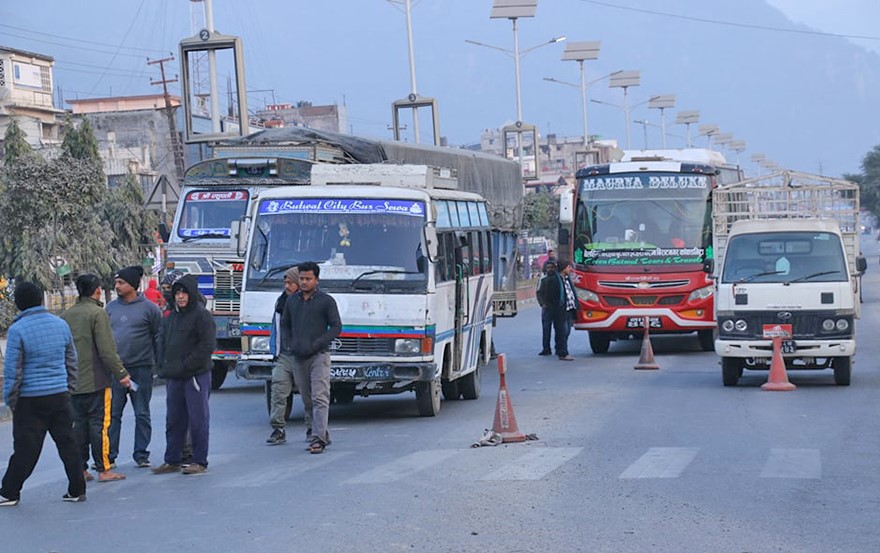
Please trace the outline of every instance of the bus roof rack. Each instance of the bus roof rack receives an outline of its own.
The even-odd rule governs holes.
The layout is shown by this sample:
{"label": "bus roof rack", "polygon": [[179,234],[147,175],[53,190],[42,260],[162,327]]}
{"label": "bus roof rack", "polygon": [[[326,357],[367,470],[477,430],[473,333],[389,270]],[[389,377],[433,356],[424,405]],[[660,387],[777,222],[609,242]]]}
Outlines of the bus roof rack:
{"label": "bus roof rack", "polygon": [[437,167],[426,165],[402,165],[382,163],[375,164],[350,164],[345,165],[321,164],[312,166],[311,185],[345,185],[352,184],[365,185],[388,186],[429,189],[433,188],[454,190],[458,189],[457,171],[453,169]]}

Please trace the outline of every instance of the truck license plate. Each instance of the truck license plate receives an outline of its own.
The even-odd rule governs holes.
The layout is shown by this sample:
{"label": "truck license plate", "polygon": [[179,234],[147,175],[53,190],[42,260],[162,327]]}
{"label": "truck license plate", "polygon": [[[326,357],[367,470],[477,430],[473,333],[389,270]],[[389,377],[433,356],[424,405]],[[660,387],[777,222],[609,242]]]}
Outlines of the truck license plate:
{"label": "truck license plate", "polygon": [[783,340],[781,344],[781,352],[784,354],[792,354],[796,353],[796,344],[794,340]]}
{"label": "truck license plate", "polygon": [[[626,324],[626,328],[643,329],[644,327],[644,317],[628,317]],[[649,317],[649,325],[651,329],[657,329],[662,328],[661,317]]]}

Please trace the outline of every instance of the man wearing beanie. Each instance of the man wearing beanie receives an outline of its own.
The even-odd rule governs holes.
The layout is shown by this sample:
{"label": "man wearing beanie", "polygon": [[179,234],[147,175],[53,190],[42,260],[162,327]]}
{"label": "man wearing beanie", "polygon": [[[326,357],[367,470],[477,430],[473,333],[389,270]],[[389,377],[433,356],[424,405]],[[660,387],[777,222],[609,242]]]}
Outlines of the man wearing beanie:
{"label": "man wearing beanie", "polygon": [[78,356],[78,374],[76,388],[73,393],[74,425],[81,450],[82,469],[88,480],[94,478],[87,472],[90,446],[93,460],[101,482],[123,480],[126,476],[111,471],[109,435],[109,409],[111,401],[111,382],[116,379],[125,389],[130,386],[131,380],[118,355],[108,317],[101,301],[103,291],[100,278],[92,273],[78,276],[75,282],[79,296],[77,303],[62,314],[72,333]]}
{"label": "man wearing beanie", "polygon": [[[130,392],[132,406],[135,416],[135,430],[133,458],[138,467],[150,467],[148,448],[151,440],[151,422],[150,405],[153,375],[158,355],[158,341],[162,315],[159,308],[138,291],[144,269],[138,265],[119,270],[115,275],[115,290],[118,297],[106,306],[119,357],[138,389]],[[111,419],[109,430],[110,447],[109,458],[112,466],[118,455],[122,417],[130,391],[113,382],[112,387]]]}
{"label": "man wearing beanie", "polygon": [[37,285],[27,282],[19,282],[14,289],[15,303],[20,313],[8,330],[3,389],[4,399],[13,412],[13,452],[0,488],[0,506],[13,506],[19,504],[22,486],[38,462],[46,433],[52,437],[65,468],[68,480],[68,490],[62,500],[70,502],[81,502],[86,500],[86,488],[78,446],[72,426],[73,420],[71,393],[76,383],[77,369],[77,356],[71,333],[66,323],[43,308],[43,292]]}

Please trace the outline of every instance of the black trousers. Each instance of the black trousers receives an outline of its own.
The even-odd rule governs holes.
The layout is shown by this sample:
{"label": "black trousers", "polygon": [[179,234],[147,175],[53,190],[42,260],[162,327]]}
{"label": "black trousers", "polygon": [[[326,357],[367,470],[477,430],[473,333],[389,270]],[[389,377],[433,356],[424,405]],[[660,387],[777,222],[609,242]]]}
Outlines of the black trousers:
{"label": "black trousers", "polygon": [[68,494],[75,496],[83,495],[86,489],[78,445],[73,428],[73,412],[70,394],[65,392],[48,396],[19,398],[13,414],[13,452],[0,488],[0,495],[9,499],[19,499],[23,484],[32,473],[39,459],[47,431],[55,443],[59,456],[64,464],[68,480]]}
{"label": "black trousers", "polygon": [[111,400],[112,396],[111,387],[90,393],[73,395],[74,419],[74,428],[79,445],[82,465],[81,470],[87,470],[90,453],[99,473],[109,470],[111,463],[109,457],[110,445],[108,432],[111,420]]}

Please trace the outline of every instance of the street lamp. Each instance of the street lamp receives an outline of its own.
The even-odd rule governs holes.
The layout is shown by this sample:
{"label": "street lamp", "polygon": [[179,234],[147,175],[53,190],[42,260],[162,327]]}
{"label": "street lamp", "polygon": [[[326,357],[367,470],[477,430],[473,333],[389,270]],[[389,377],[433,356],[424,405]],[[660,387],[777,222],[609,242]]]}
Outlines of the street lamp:
{"label": "street lamp", "polygon": [[699,122],[700,112],[697,110],[692,110],[690,111],[680,111],[676,116],[675,124],[682,124],[686,125],[687,133],[687,147],[691,148],[692,146],[690,129],[690,125]]}
{"label": "street lamp", "polygon": [[587,84],[585,78],[584,61],[589,60],[594,60],[598,58],[601,45],[601,41],[592,41],[588,42],[574,42],[567,44],[562,57],[562,61],[578,61],[580,72],[582,104],[584,137],[583,138],[583,145],[586,150],[589,146],[589,139],[587,109],[587,98],[586,94]]}
{"label": "street lamp", "polygon": [[736,153],[737,159],[736,163],[738,167],[740,164],[740,154],[747,149],[747,145],[745,141],[741,140],[735,140],[729,143],[729,148]]}
{"label": "street lamp", "polygon": [[666,109],[673,108],[675,104],[675,95],[667,94],[669,95],[660,95],[652,97],[648,106],[649,109],[660,109],[661,121],[662,145],[663,149],[666,149],[667,145],[666,140],[666,130],[664,110]]}
{"label": "street lamp", "polygon": [[734,140],[732,133],[719,133],[715,134],[713,138],[716,145],[720,146],[723,149]]}
{"label": "street lamp", "polygon": [[648,150],[648,146],[647,127],[652,124],[645,119],[641,120],[633,120],[632,122],[643,126],[644,144],[644,150]]}
{"label": "street lamp", "polygon": [[[587,118],[586,113],[587,112],[586,91],[588,89],[593,85],[608,78],[622,72],[619,70],[614,72],[607,74],[587,82],[586,83],[576,84],[550,77],[543,77],[543,80],[575,88],[582,90],[582,99],[584,102],[584,136],[588,136]],[[588,142],[585,138],[585,146],[588,146]]]}
{"label": "street lamp", "polygon": [[720,133],[720,129],[718,125],[710,124],[705,124],[698,127],[699,134],[702,136],[707,136],[709,149],[711,150],[712,136]]}
{"label": "street lamp", "polygon": [[629,111],[627,89],[632,86],[639,86],[640,82],[640,72],[636,70],[634,71],[623,71],[611,78],[609,85],[612,88],[622,88],[624,95],[624,110],[627,150],[631,148],[630,139]]}

